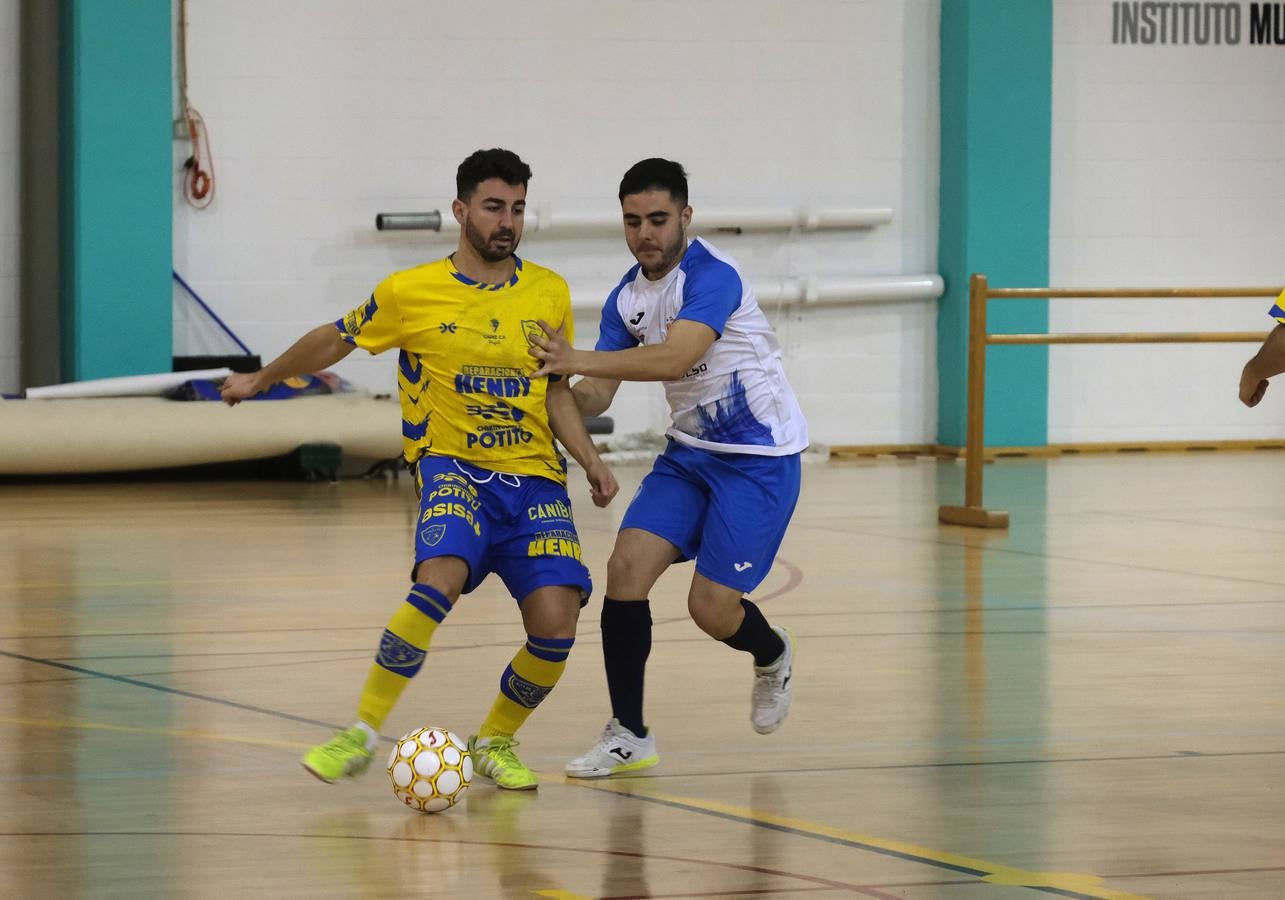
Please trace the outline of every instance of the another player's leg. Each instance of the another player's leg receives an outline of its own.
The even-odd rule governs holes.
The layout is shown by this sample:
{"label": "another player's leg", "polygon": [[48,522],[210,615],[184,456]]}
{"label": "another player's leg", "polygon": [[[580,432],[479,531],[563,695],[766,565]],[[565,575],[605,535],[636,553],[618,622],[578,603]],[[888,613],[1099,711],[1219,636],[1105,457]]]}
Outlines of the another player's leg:
{"label": "another player's leg", "polygon": [[773,457],[742,455],[716,457],[691,450],[697,456],[691,466],[705,478],[710,488],[710,502],[701,537],[689,602],[691,616],[707,634],[737,650],[751,654],[755,663],[750,722],[757,733],[768,734],[778,729],[789,711],[795,648],[793,635],[784,627],[770,625],[756,604],[745,597],[767,576],[782,541],[799,494],[801,470],[799,455]]}
{"label": "another player's leg", "polygon": [[582,592],[578,586],[557,585],[538,588],[521,600],[522,617],[528,637],[501,676],[499,692],[487,717],[469,744],[476,771],[507,790],[527,790],[537,788],[538,778],[516,755],[516,733],[534,710],[552,690],[565,670],[567,659],[574,642]]}
{"label": "another player's leg", "polygon": [[599,738],[587,752],[567,763],[565,770],[568,775],[584,778],[603,777],[647,768],[659,762],[654,736],[644,724],[643,703],[646,664],[652,644],[652,624],[648,596],[659,576],[681,556],[674,544],[656,534],[637,528],[622,528],[608,563],[608,579],[601,617],[603,656],[613,714]]}
{"label": "another player's leg", "polygon": [[783,627],[770,625],[757,605],[742,595],[741,589],[716,583],[698,572],[694,575],[688,601],[689,610],[695,623],[710,636],[736,650],[748,653],[753,657],[755,677],[752,699],[751,722],[755,731],[765,734],[777,730],[789,710],[794,640],[791,633]]}
{"label": "another player's leg", "polygon": [[386,627],[361,695],[356,722],[327,742],[312,749],[302,759],[303,766],[318,778],[330,782],[363,773],[369,766],[382,724],[409,681],[422,667],[435,629],[443,620],[457,598],[468,572],[467,563],[456,557],[442,557],[421,563],[416,572],[417,581]]}
{"label": "another player's leg", "polygon": [[695,556],[707,502],[707,491],[682,463],[672,441],[647,474],[626,512],[608,567],[608,583],[601,616],[604,661],[613,716],[589,751],[567,763],[566,773],[578,777],[603,777],[653,766],[659,761],[654,734],[645,724],[643,706],[645,671],[652,643],[652,624],[648,597],[659,576],[673,563]]}

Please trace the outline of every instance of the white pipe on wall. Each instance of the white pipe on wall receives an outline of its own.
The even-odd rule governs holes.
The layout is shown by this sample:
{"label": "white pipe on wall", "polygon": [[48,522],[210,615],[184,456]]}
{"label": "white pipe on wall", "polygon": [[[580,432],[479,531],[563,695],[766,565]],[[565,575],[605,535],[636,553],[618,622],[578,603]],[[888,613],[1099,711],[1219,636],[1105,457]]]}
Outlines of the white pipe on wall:
{"label": "white pipe on wall", "polygon": [[[944,280],[936,274],[898,276],[848,276],[828,277],[814,276],[770,280],[757,279],[752,282],[756,296],[761,306],[769,308],[775,304],[832,305],[871,302],[906,302],[936,300],[944,291]],[[583,288],[572,284],[573,310],[599,310],[615,285],[592,288]]]}
{"label": "white pipe on wall", "polygon": [[[789,230],[796,228],[806,231],[869,228],[892,223],[892,208],[857,208],[823,209],[801,207],[797,208],[754,208],[735,210],[694,210],[691,230],[695,233],[712,231]],[[588,212],[558,211],[546,204],[526,212],[524,227],[526,234],[552,231],[617,233],[622,225],[619,211]],[[457,232],[458,225],[452,216],[433,211],[412,213],[378,213],[375,226],[379,230],[428,230],[450,233]]]}

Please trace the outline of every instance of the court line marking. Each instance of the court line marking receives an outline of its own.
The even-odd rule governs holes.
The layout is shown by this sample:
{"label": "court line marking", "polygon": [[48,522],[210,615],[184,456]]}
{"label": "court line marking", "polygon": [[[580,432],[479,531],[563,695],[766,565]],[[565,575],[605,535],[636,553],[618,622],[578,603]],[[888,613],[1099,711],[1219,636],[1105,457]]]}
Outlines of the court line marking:
{"label": "court line marking", "polygon": [[[800,633],[799,637],[814,640],[860,639],[983,635],[996,637],[1042,635],[1057,637],[1062,635],[1079,636],[1127,637],[1138,634],[1247,635],[1285,634],[1285,629],[1153,629],[1098,630],[1024,629],[941,629],[918,631],[887,631]],[[197,659],[235,657],[276,657],[342,653],[347,654],[367,652],[373,657],[373,648],[369,646],[358,647],[283,649],[238,651],[139,653],[57,656],[42,657],[50,662],[177,659]],[[512,640],[468,645],[446,645],[432,648],[432,652],[441,652],[514,646]],[[672,645],[695,643],[709,643],[709,638],[699,637],[662,639],[661,643]],[[585,646],[600,646],[589,640]]]}
{"label": "court line marking", "polygon": [[[754,888],[734,890],[710,891],[686,891],[679,893],[662,893],[602,895],[595,898],[560,889],[542,890],[534,890],[530,892],[535,896],[544,897],[550,900],[662,900],[667,897],[676,900],[697,900],[701,898],[730,897],[757,897],[788,893],[792,895],[797,894],[836,890],[829,887],[792,887],[788,888]],[[903,899],[886,894],[876,894],[875,896],[897,900]]]}
{"label": "court line marking", "polygon": [[[61,663],[4,650],[0,650],[0,657],[7,657],[69,671],[90,677],[115,681],[121,683],[262,714],[281,719],[314,725],[335,731],[340,730],[341,726],[334,724],[226,699],[170,687],[123,675],[115,675],[65,663]],[[1224,733],[1215,734],[1181,732],[1172,734],[1157,735],[1160,737],[1227,737]],[[1268,732],[1260,734],[1256,733],[1250,736],[1261,737],[1279,737],[1279,732]],[[983,746],[994,746],[997,742],[988,740]],[[80,679],[68,679],[63,683],[74,683]],[[382,741],[391,742],[392,738],[381,736]],[[1277,751],[1247,751],[1268,754]],[[997,743],[1015,743],[1014,739]],[[178,672],[157,674],[184,674]],[[1095,741],[1101,736],[1091,736]],[[1147,737],[1158,737],[1155,735],[1143,735]],[[975,744],[966,744],[965,749]],[[32,683],[46,683],[45,680]],[[9,684],[20,684],[23,682],[14,682]],[[1215,754],[1201,754],[1211,756]],[[1024,739],[1015,742],[1021,743]]]}
{"label": "court line marking", "polygon": [[[160,587],[184,584],[223,584],[301,582],[331,583],[345,579],[341,572],[321,576],[307,575],[280,575],[258,574],[217,577],[175,578],[122,581],[25,582],[13,582],[6,585],[8,589],[19,590],[70,588],[96,588],[153,586]],[[353,581],[359,580],[360,576],[348,576]]]}
{"label": "court line marking", "polygon": [[[1090,900],[1135,900],[1141,896],[1100,889],[1101,877],[1072,873],[1050,873],[1022,870],[918,846],[834,829],[827,826],[750,810],[686,798],[640,793],[638,784],[620,785],[618,789],[587,785],[557,776],[550,776],[554,780],[584,788],[633,797],[647,801],[852,847],[977,876],[993,883],[1020,885],[1045,892]],[[294,721],[339,730],[337,725],[281,712],[156,684],[11,652],[0,650],[0,655],[98,677],[118,682]]]}
{"label": "court line marking", "polygon": [[[217,584],[314,582],[332,583],[337,580],[345,580],[342,573],[330,573],[324,576],[299,574],[283,575],[272,575],[260,574],[214,577],[151,579],[128,581],[14,582],[5,585],[6,589],[19,590],[70,588],[91,588],[161,586],[189,584]],[[802,570],[796,565],[778,556],[773,562],[787,571],[786,583],[772,593],[756,599],[765,600],[793,591],[803,579]],[[349,580],[368,582],[368,576],[350,575]]]}
{"label": "court line marking", "polygon": [[[622,796],[804,837],[820,840],[974,876],[989,883],[1019,886],[1086,900],[1140,900],[1141,896],[1107,889],[1101,885],[1103,877],[1073,873],[1033,872],[912,844],[841,830],[826,825],[720,803],[666,794],[617,782],[615,787],[586,783],[553,773],[542,773],[542,779],[569,786]],[[295,749],[306,748],[308,744],[261,738],[251,738],[194,730],[131,726],[71,720],[35,719],[0,715],[0,723],[56,728],[73,728],[144,734],[161,734],[179,737]],[[885,895],[862,890],[872,897]]]}
{"label": "court line marking", "polygon": [[[169,631],[123,632],[90,632],[26,635],[0,635],[0,640],[38,640],[120,638],[189,636],[196,637],[206,637],[216,635],[244,635],[365,630],[375,634],[386,624],[386,619],[363,625],[343,625],[284,627],[249,629],[212,629]],[[465,622],[452,624],[452,629],[492,627],[500,627],[513,624],[511,619],[493,622]]]}
{"label": "court line marking", "polygon": [[[1183,761],[1197,759],[1211,759],[1285,755],[1285,750],[1208,752],[1179,750],[1166,754],[1128,755],[1089,757],[1058,757],[1009,760],[871,764],[866,765],[802,767],[791,768],[793,774],[813,774],[864,771],[964,768],[1019,765],[1047,765],[1067,763],[1128,762],[1137,761]],[[672,773],[626,773],[614,776],[612,780],[669,780],[686,778],[739,777],[750,775],[767,774],[777,770],[750,770],[727,770]]]}
{"label": "court line marking", "polygon": [[984,537],[977,542],[964,542],[900,535],[854,528],[799,522],[795,526],[902,542],[957,548],[963,550],[976,549],[986,553],[1009,554],[1053,561],[1119,568],[1135,571],[1170,575],[1181,578],[1198,578],[1238,584],[1249,584],[1285,589],[1285,583],[1225,575],[1148,566],[1111,560],[1058,555],[1013,547],[1001,547],[984,543]]}
{"label": "court line marking", "polygon": [[637,783],[614,786],[594,784],[559,776],[544,776],[568,785],[601,792],[622,795],[670,807],[823,841],[974,876],[987,883],[1025,887],[1033,890],[1086,900],[1145,900],[1144,896],[1106,888],[1101,876],[1077,873],[1030,871],[909,843],[846,831],[823,824],[708,800],[685,797],[654,791]]}
{"label": "court line marking", "polygon": [[356,841],[440,844],[537,850],[548,852],[575,853],[643,860],[655,860],[692,864],[792,879],[832,889],[838,889],[886,900],[901,900],[874,888],[820,877],[759,866],[706,859],[607,849],[525,843],[525,842],[413,837],[391,835],[324,834],[265,832],[176,831],[160,830],[152,831],[123,830],[119,831],[0,832],[0,837],[46,837],[50,838],[114,836],[121,837],[190,837],[275,838],[318,840],[351,840]]}
{"label": "court line marking", "polygon": [[[368,652],[360,655],[351,655],[312,660],[294,660],[278,663],[251,663],[228,666],[213,666],[121,673],[126,676],[136,678],[163,675],[174,675],[257,670],[280,667],[299,667],[329,663],[348,662],[372,658]],[[0,681],[0,687],[48,684],[70,684],[88,681],[92,676],[68,675],[41,679],[26,679],[10,681]]]}
{"label": "court line marking", "polygon": [[0,650],[0,656],[8,657],[36,664],[45,665],[120,683],[193,699],[208,702],[306,724],[313,725],[336,731],[341,730],[340,726],[330,723],[226,699],[209,696],[140,680],[126,676],[115,675],[65,663],[61,663],[4,650]]}
{"label": "court line marking", "polygon": [[1143,878],[1210,875],[1223,874],[1248,874],[1272,872],[1285,872],[1285,866],[1272,866],[1268,867],[1255,867],[1197,870],[1138,873],[1126,873],[1110,876],[1116,878]]}
{"label": "court line marking", "polygon": [[81,720],[35,718],[0,715],[0,724],[8,724],[43,728],[97,730],[136,734],[159,735],[290,749],[307,749],[311,744],[267,738],[245,737],[192,729],[178,729],[158,727],[130,726]]}
{"label": "court line marking", "polygon": [[[220,635],[247,635],[312,632],[350,631],[357,630],[377,632],[380,624],[244,629],[219,629],[137,632],[87,632],[26,635],[22,634],[0,635],[2,641],[159,637],[166,636],[206,637]],[[1228,599],[1209,601],[1164,601],[1137,603],[995,605],[982,605],[979,610],[986,613],[1064,612],[1111,609],[1147,610],[1156,609],[1275,605],[1285,603],[1283,599]],[[961,606],[914,608],[888,608],[826,612],[811,612],[789,611],[790,618],[819,618],[886,615],[890,616],[971,614],[976,611]],[[451,629],[498,627],[509,625],[509,621],[497,622],[464,622],[453,624]],[[924,592],[933,588],[923,585]]]}
{"label": "court line marking", "polygon": [[[835,767],[801,768],[795,771],[805,774],[878,770],[925,769],[1011,765],[1042,765],[1058,763],[1073,763],[1154,760],[1180,761],[1184,760],[1275,755],[1285,755],[1285,750],[1267,751],[1241,751],[1221,753],[1208,753],[1196,751],[1177,751],[1170,755],[1094,757],[1055,759],[1004,760],[988,762],[955,762],[895,764]],[[307,749],[312,744],[271,739],[255,739],[207,731],[131,726],[66,719],[39,719],[0,715],[0,723],[52,728],[94,729],[153,734],[299,749]],[[620,775],[613,778],[613,782],[675,780],[684,778],[737,777],[769,773],[775,770],[739,770],[741,771],[697,772],[665,774]],[[555,773],[539,772],[543,778],[572,783]]]}

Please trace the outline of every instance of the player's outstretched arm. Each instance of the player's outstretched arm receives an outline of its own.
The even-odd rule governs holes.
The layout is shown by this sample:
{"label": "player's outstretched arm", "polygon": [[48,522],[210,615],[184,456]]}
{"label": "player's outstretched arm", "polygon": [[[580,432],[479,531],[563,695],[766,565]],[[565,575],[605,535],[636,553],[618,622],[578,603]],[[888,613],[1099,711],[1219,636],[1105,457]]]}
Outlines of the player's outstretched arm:
{"label": "player's outstretched arm", "polygon": [[627,381],[675,381],[681,379],[706,352],[719,335],[712,327],[693,320],[679,319],[670,324],[664,343],[611,351],[585,351],[572,348],[561,333],[545,322],[539,322],[546,335],[542,338],[535,338],[529,352],[543,363],[533,377],[551,374],[575,374]]}
{"label": "player's outstretched arm", "polygon": [[618,485],[611,471],[601,459],[585,427],[581,412],[565,378],[550,381],[546,395],[546,405],[551,429],[555,437],[571,455],[585,470],[591,491],[591,496],[596,506],[605,507],[618,492]]}
{"label": "player's outstretched arm", "polygon": [[1269,334],[1256,354],[1245,365],[1241,375],[1239,394],[1242,403],[1249,407],[1255,407],[1263,396],[1268,386],[1268,379],[1285,372],[1285,325],[1277,325]]}
{"label": "player's outstretched arm", "polygon": [[354,345],[347,343],[334,325],[327,323],[309,331],[279,357],[254,373],[234,373],[226,378],[221,387],[221,399],[231,407],[266,390],[277,382],[287,378],[324,369],[344,358],[354,349]]}
{"label": "player's outstretched arm", "polygon": [[587,377],[580,379],[572,386],[571,390],[582,416],[598,416],[605,412],[610,406],[621,383],[619,380]]}

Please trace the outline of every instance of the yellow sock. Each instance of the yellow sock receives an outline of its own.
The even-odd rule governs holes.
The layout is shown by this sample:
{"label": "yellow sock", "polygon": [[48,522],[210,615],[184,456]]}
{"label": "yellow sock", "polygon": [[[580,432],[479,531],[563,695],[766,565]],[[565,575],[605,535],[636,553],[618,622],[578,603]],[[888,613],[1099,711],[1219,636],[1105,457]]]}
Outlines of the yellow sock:
{"label": "yellow sock", "polygon": [[500,690],[490,712],[479,730],[479,737],[510,736],[514,735],[534,709],[554,687],[565,669],[567,658],[575,638],[537,638],[528,635],[527,643],[519,650],[501,677]]}
{"label": "yellow sock", "polygon": [[394,614],[383,634],[378,652],[363,689],[358,709],[358,719],[378,731],[408,682],[422,667],[434,631],[452,608],[446,597],[434,588],[421,584],[414,584],[405,602]]}

